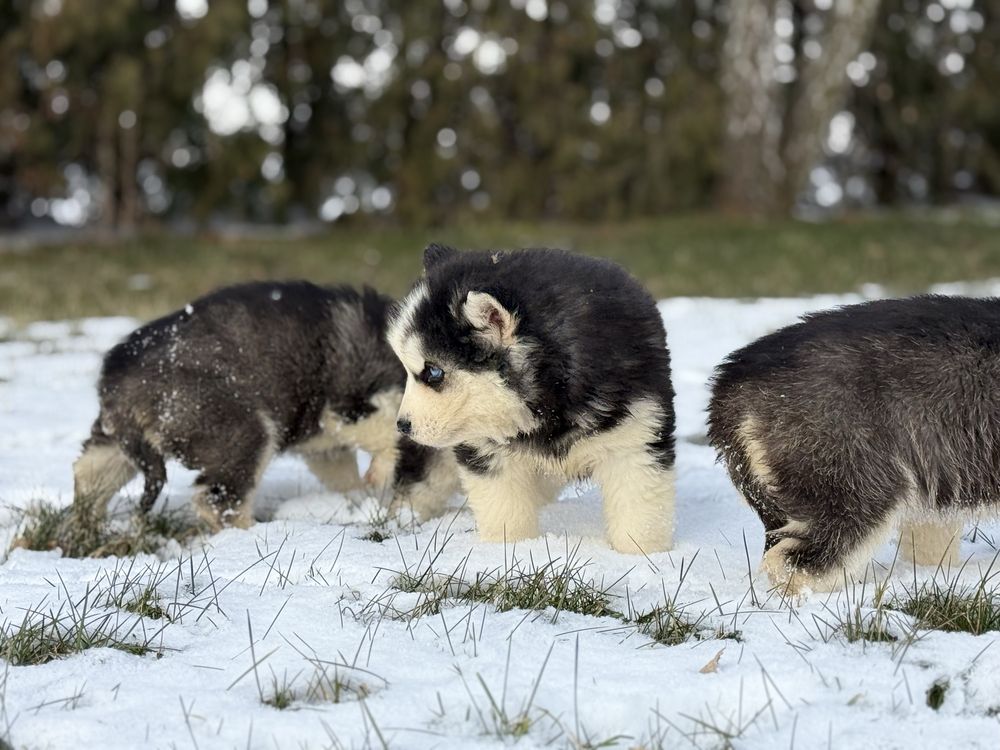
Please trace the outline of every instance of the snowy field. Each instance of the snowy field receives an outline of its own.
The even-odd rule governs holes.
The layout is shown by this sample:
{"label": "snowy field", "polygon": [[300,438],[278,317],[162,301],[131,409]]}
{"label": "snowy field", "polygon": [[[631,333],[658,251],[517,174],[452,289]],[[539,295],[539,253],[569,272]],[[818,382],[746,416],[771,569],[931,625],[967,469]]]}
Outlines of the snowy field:
{"label": "snowy field", "polygon": [[[266,472],[255,506],[261,522],[248,531],[231,530],[137,560],[63,559],[57,553],[14,550],[0,565],[0,622],[21,623],[25,613],[75,605],[129,575],[152,582],[173,621],[148,619],[91,601],[92,613],[105,614],[154,649],[144,655],[100,647],[36,666],[0,666],[0,735],[15,748],[490,748],[494,747],[753,748],[1000,748],[1000,636],[928,631],[909,639],[905,614],[888,621],[897,642],[849,642],[836,627],[847,613],[871,604],[871,586],[841,595],[808,595],[790,606],[748,575],[762,556],[762,527],[734,490],[705,441],[706,380],[724,354],[810,310],[860,300],[861,296],[750,301],[677,299],[661,303],[673,356],[678,416],[678,514],[675,550],[643,559],[612,552],[603,539],[599,494],[589,487],[571,488],[542,514],[544,537],[510,548],[476,542],[472,517],[456,498],[449,516],[418,528],[390,526],[388,540],[371,541],[373,503],[326,494],[297,458],[279,457]],[[102,353],[135,325],[124,318],[39,324],[0,337],[0,525],[6,550],[20,509],[38,499],[71,502],[71,464],[96,412],[95,382]],[[610,590],[612,610],[644,612],[670,599],[707,634],[719,628],[740,638],[696,637],[673,647],[655,643],[628,620],[554,611],[497,610],[491,605],[454,600],[420,613],[425,595],[395,588],[400,572],[474,575],[565,560],[575,546],[586,577]],[[962,543],[969,582],[992,560],[1000,525],[985,522]],[[306,690],[324,670],[344,686],[340,701],[308,699]],[[192,474],[172,465],[166,495],[170,506],[184,507]],[[293,703],[282,711],[265,703],[277,686],[290,686]],[[894,570],[891,587],[912,586],[914,571]],[[134,502],[140,487],[134,482],[116,502],[121,509]],[[882,574],[894,559],[895,543],[878,552]],[[953,287],[945,291],[997,291],[985,287]],[[942,701],[927,701],[935,684]]]}

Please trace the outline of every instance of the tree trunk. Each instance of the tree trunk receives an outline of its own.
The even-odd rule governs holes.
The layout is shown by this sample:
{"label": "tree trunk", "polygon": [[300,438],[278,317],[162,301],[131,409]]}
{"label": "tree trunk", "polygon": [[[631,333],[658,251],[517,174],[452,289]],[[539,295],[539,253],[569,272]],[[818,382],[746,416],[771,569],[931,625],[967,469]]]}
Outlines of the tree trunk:
{"label": "tree trunk", "polygon": [[775,81],[776,63],[775,1],[771,0],[730,0],[728,29],[724,49],[721,84],[727,101],[723,155],[724,172],[719,197],[720,207],[731,212],[761,215],[787,215],[807,183],[812,169],[821,161],[830,121],[844,105],[851,85],[845,67],[866,48],[875,24],[880,0],[834,0],[832,8],[824,14],[826,30],[818,41],[823,52],[815,60],[799,57],[797,82],[791,87]]}
{"label": "tree trunk", "polygon": [[138,197],[137,174],[139,147],[139,122],[137,117],[135,124],[128,128],[120,128],[120,156],[119,160],[120,170],[119,174],[121,201],[117,224],[119,229],[128,232],[134,230],[137,222],[139,203]]}
{"label": "tree trunk", "polygon": [[118,204],[117,185],[117,166],[116,139],[118,127],[117,119],[112,107],[106,105],[101,107],[98,113],[99,122],[97,128],[96,158],[97,174],[104,196],[100,217],[100,224],[107,229],[114,229],[117,224],[117,208]]}
{"label": "tree trunk", "polygon": [[786,174],[782,202],[784,211],[793,208],[797,197],[806,186],[812,169],[821,161],[830,122],[846,103],[851,84],[846,73],[847,65],[865,50],[872,33],[880,0],[837,0],[826,16],[826,30],[821,40],[822,55],[815,59],[808,59],[800,68],[797,95],[790,105],[788,126],[783,153]]}
{"label": "tree trunk", "polygon": [[721,207],[727,211],[753,214],[772,213],[776,210],[784,173],[780,151],[782,128],[782,92],[775,78],[776,61],[774,52],[776,44],[774,4],[771,0],[731,0],[729,7],[729,27],[723,50],[721,84],[726,100],[723,158],[725,171],[719,197]]}

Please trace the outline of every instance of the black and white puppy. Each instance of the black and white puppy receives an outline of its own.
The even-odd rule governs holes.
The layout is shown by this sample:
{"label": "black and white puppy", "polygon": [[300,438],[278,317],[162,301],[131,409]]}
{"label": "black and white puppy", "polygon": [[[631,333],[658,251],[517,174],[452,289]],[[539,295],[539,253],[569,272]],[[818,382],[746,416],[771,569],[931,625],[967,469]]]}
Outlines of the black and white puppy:
{"label": "black and white puppy", "polygon": [[[173,458],[199,472],[195,508],[214,530],[226,524],[245,528],[252,523],[250,496],[272,456],[290,448],[301,454],[312,472],[330,489],[344,491],[363,488],[391,492],[396,505],[408,505],[423,519],[438,514],[458,484],[452,457],[398,437],[395,423],[405,381],[405,372],[385,340],[387,316],[393,301],[367,288],[360,293],[348,287],[323,288],[303,282],[253,283],[224,288],[199,299],[182,309],[139,328],[106,354],[99,384],[100,413],[74,467],[76,505],[103,513],[111,497],[141,470],[145,483],[140,508],[150,510],[166,481],[165,458]],[[369,451],[373,460],[364,481],[358,476],[355,449]]]}
{"label": "black and white puppy", "polygon": [[425,275],[402,302],[389,327],[388,340],[409,373],[399,413],[399,430],[419,443],[438,448],[454,448],[461,477],[483,541],[513,541],[538,536],[538,506],[552,500],[567,479],[593,477],[603,490],[606,523],[612,547],[623,552],[656,552],[670,547],[673,527],[674,411],[669,359],[663,322],[650,295],[617,264],[549,249],[502,252],[462,252],[432,244],[424,253]]}
{"label": "black and white puppy", "polygon": [[950,564],[956,561],[963,520],[977,510],[1000,504],[1000,301],[924,295],[910,299],[871,302],[807,316],[796,324],[766,336],[729,356],[716,372],[710,410],[710,438],[735,483],[762,520],[766,533],[764,566],[773,583],[795,590],[830,590],[863,570],[877,547],[900,521],[903,556],[919,564]]}

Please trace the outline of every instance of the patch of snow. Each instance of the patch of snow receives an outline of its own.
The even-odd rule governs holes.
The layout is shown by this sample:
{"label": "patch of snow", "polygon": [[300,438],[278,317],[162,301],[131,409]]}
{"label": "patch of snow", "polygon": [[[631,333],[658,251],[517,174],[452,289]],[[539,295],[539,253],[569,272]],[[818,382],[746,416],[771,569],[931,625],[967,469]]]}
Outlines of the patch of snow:
{"label": "patch of snow", "polygon": [[[753,606],[747,565],[756,570],[762,551],[762,526],[736,493],[704,438],[709,375],[728,352],[808,311],[859,301],[860,295],[768,300],[673,299],[660,303],[672,353],[678,417],[678,514],[675,550],[645,559],[614,553],[605,541],[599,493],[589,485],[570,487],[541,514],[544,537],[511,547],[477,542],[471,515],[460,507],[423,527],[389,525],[392,538],[380,543],[365,538],[378,509],[374,500],[326,493],[296,456],[280,456],[266,471],[255,502],[258,516],[272,519],[245,531],[231,529],[160,556],[141,556],[134,567],[161,566],[172,574],[158,588],[164,600],[191,603],[155,640],[162,658],[98,648],[42,665],[7,668],[2,705],[13,747],[363,747],[436,748],[498,748],[510,745],[492,701],[514,720],[528,706],[519,748],[560,747],[618,738],[622,747],[650,744],[660,735],[663,747],[721,747],[722,737],[707,727],[734,735],[733,747],[994,748],[1000,727],[1000,649],[989,647],[998,636],[932,632],[905,648],[821,636],[832,611],[870,600],[871,592],[804,597],[792,611],[773,600]],[[102,353],[134,326],[127,319],[33,324],[0,347],[0,522],[8,540],[17,510],[39,499],[69,504],[72,492],[71,466],[97,412],[96,384]],[[588,575],[610,587],[618,610],[646,611],[674,593],[691,614],[706,612],[705,625],[739,630],[742,640],[697,640],[671,647],[660,646],[619,620],[562,612],[497,612],[483,605],[453,604],[411,622],[392,613],[419,604],[420,594],[395,591],[391,582],[403,570],[463,571],[465,580],[519,561],[565,559],[575,545]],[[74,601],[123,560],[63,559],[56,554],[14,550],[0,566],[0,623],[20,623],[26,610]],[[365,699],[276,709],[260,701],[285,677],[301,687],[312,670],[309,658],[339,665],[341,676],[369,691]],[[970,580],[989,563],[1000,524],[993,523],[962,546]],[[165,495],[172,508],[188,503],[193,473],[172,465]],[[939,680],[949,683],[943,705],[936,711],[927,705],[926,691]],[[134,481],[115,503],[122,509],[134,504],[141,487]],[[896,545],[886,544],[877,559],[888,568]],[[142,619],[139,629],[155,634],[164,623]],[[894,573],[897,588],[913,581],[909,571]],[[716,672],[700,673],[721,649]],[[759,597],[767,586],[758,578],[753,589]]]}

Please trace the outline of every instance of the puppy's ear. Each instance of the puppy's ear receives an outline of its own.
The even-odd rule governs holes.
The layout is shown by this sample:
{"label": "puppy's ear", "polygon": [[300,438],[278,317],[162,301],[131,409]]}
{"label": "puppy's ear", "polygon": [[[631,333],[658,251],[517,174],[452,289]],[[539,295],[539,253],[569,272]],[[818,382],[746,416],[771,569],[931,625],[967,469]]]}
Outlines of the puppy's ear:
{"label": "puppy's ear", "polygon": [[437,264],[458,253],[456,249],[448,246],[432,243],[425,248],[423,255],[423,260],[424,270],[427,271]]}
{"label": "puppy's ear", "polygon": [[467,321],[476,329],[480,331],[488,338],[500,345],[508,345],[513,342],[518,322],[516,315],[509,311],[493,296],[484,292],[470,291],[462,308],[462,312]]}

